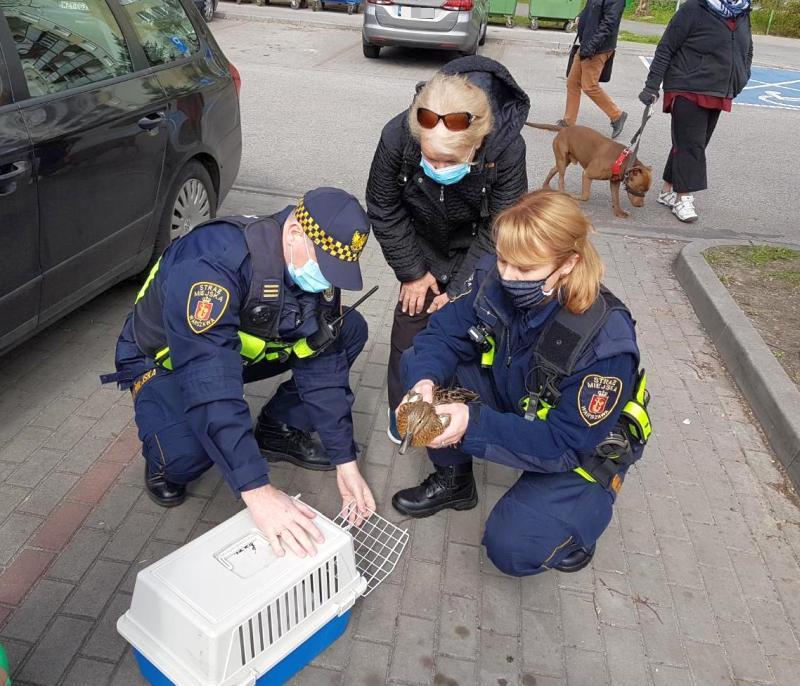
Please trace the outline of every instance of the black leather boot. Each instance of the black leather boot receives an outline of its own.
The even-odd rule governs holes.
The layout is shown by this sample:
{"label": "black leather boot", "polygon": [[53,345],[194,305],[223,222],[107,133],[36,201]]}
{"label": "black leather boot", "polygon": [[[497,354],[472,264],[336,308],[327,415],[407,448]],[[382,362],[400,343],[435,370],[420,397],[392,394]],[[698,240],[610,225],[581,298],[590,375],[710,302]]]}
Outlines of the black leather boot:
{"label": "black leather boot", "polygon": [[268,417],[262,410],[257,421],[255,431],[255,438],[263,455],[271,461],[286,461],[304,468],[317,471],[330,471],[335,469],[322,446],[314,440],[309,432],[305,432]]}
{"label": "black leather boot", "polygon": [[177,484],[167,480],[163,475],[151,472],[146,463],[145,468],[145,484],[148,495],[155,502],[163,507],[174,507],[183,503],[186,496],[186,486],[183,484]]}
{"label": "black leather boot", "polygon": [[596,544],[587,549],[579,547],[571,552],[557,565],[552,568],[567,573],[571,573],[579,571],[587,566],[591,562],[596,548]]}
{"label": "black leather boot", "polygon": [[436,471],[428,476],[419,486],[398,491],[392,498],[392,505],[398,512],[413,517],[426,517],[448,508],[459,510],[473,509],[478,503],[477,489],[472,472],[472,462],[467,464],[443,467],[436,466]]}

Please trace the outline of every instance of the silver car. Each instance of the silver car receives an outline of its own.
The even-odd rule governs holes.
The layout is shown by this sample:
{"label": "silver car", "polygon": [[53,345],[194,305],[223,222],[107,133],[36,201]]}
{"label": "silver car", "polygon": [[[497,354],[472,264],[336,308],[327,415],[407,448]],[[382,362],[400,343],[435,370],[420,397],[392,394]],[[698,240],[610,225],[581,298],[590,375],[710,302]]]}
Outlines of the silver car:
{"label": "silver car", "polygon": [[487,29],[489,0],[367,0],[362,35],[364,56],[368,58],[378,58],[382,46],[397,46],[429,48],[456,51],[464,55],[476,54],[479,45],[484,45]]}

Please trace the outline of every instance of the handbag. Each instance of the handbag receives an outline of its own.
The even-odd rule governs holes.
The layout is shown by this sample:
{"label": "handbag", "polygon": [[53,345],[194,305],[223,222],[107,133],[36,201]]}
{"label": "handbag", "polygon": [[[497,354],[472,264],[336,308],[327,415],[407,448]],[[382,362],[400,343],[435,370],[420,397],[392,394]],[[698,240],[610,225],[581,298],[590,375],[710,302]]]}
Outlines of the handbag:
{"label": "handbag", "polygon": [[[615,55],[615,51],[613,51],[605,63],[599,77],[598,82],[603,83],[610,82],[613,69],[613,63]],[[577,33],[571,47],[568,59],[566,74],[568,78],[574,60],[578,54],[580,47],[578,40],[578,36]],[[604,0],[601,6],[601,14],[604,9]]]}

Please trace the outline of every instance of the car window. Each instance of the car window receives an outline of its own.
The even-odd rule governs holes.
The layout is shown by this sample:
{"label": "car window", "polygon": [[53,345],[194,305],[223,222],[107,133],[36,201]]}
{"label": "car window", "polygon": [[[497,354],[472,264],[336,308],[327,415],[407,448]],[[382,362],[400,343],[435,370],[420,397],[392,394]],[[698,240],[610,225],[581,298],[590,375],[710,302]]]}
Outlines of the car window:
{"label": "car window", "polygon": [[8,21],[17,52],[21,60],[30,95],[34,97],[58,92],[95,82],[124,75],[132,71],[132,63],[120,29],[104,0],[0,0],[0,6]]}
{"label": "car window", "polygon": [[199,50],[199,41],[194,28],[179,0],[120,0],[133,25],[134,29],[142,44],[147,58],[152,66],[164,64],[195,53]]}

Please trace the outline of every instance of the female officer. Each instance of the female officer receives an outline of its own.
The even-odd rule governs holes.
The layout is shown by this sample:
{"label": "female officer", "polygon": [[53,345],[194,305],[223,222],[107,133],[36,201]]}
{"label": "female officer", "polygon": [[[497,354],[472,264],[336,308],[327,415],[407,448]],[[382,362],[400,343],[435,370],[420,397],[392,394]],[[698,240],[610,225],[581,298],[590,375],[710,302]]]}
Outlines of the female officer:
{"label": "female officer", "polygon": [[[402,352],[409,347],[415,334],[424,328],[431,313],[439,309],[459,293],[481,257],[492,252],[491,218],[527,193],[526,148],[520,132],[529,112],[529,99],[502,65],[488,58],[475,56],[453,60],[419,90],[410,108],[393,118],[384,128],[371,167],[366,194],[368,213],[374,233],[401,286],[392,328],[388,376],[389,408],[396,408],[403,395],[400,363]],[[392,425],[389,439],[400,442]]]}
{"label": "female officer", "polygon": [[471,509],[478,501],[472,470],[473,456],[523,470],[521,478],[498,502],[487,521],[483,541],[492,562],[506,574],[531,575],[549,568],[575,572],[589,563],[597,540],[611,520],[612,506],[628,465],[641,456],[641,445],[627,423],[617,421],[629,399],[646,406],[643,377],[638,374],[639,353],[630,312],[601,285],[603,265],[588,236],[592,226],[572,198],[553,191],[537,191],[498,215],[494,225],[497,257],[480,261],[468,292],[435,316],[402,358],[405,387],[430,402],[434,387],[455,383],[479,393],[478,402],[438,405],[437,414],[451,416],[449,427],[428,446],[435,471],[418,486],[400,491],[393,496],[393,506],[404,515],[425,517],[445,508]]}

